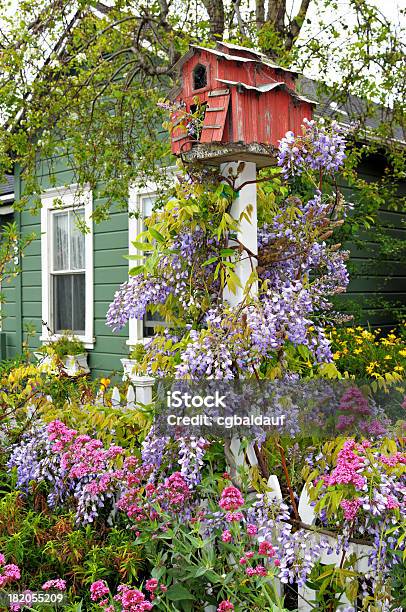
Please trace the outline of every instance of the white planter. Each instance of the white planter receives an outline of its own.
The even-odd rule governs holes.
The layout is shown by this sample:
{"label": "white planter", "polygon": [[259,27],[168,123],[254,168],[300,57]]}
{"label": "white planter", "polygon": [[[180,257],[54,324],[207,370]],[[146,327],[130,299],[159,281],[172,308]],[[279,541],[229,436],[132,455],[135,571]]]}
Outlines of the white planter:
{"label": "white planter", "polygon": [[155,381],[155,379],[149,376],[141,375],[137,374],[136,371],[137,361],[132,359],[123,358],[121,361],[124,370],[123,381],[130,381],[135,390],[135,395],[136,403],[147,405],[152,404],[153,388]]}
{"label": "white planter", "polygon": [[123,378],[122,376],[123,381],[128,380],[132,380],[132,378],[135,374],[135,369],[137,364],[137,360],[126,358],[124,358],[120,360],[122,364],[123,368]]}
{"label": "white planter", "polygon": [[69,376],[76,376],[86,374],[90,372],[87,361],[87,353],[81,353],[83,354],[71,355],[66,355],[62,360],[64,364],[63,371]]}

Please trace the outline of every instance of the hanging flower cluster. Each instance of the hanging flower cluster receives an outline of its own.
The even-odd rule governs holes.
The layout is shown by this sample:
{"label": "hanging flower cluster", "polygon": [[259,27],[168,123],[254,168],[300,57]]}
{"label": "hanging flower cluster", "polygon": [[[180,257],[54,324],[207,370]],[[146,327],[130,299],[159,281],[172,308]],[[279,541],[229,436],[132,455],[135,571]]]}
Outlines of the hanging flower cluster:
{"label": "hanging flower cluster", "polygon": [[345,131],[337,122],[332,122],[330,126],[326,125],[322,118],[317,121],[304,119],[303,134],[297,137],[292,132],[288,132],[285,137],[280,141],[278,165],[281,166],[286,177],[293,175],[299,175],[307,169],[332,173],[337,172],[343,164],[345,157]]}

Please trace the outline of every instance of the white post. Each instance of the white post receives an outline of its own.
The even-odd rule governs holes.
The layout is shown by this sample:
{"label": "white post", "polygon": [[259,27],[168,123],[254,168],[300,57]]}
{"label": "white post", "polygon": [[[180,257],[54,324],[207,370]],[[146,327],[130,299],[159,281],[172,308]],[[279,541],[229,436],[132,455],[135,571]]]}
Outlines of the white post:
{"label": "white post", "polygon": [[147,376],[130,375],[130,379],[132,383],[135,388],[136,403],[144,405],[148,405],[152,404],[153,392],[153,388],[155,380],[154,378]]}
{"label": "white post", "polygon": [[[239,192],[232,205],[230,213],[233,218],[240,222],[237,234],[238,243],[248,248],[250,253],[257,255],[258,251],[257,242],[257,200],[256,177],[256,163],[239,161],[226,163],[221,165],[221,174],[226,178],[235,181],[234,185],[236,189],[248,182]],[[240,281],[242,287],[237,287],[236,293],[231,292],[226,285],[223,297],[230,305],[235,306],[242,302],[244,298],[244,293],[249,278],[257,263],[256,259],[248,256],[247,250],[237,256],[242,260],[237,262],[234,270]],[[237,471],[244,459],[240,449],[240,440],[234,437],[231,443],[232,447],[226,456],[232,464],[230,466],[232,474],[236,478]],[[251,442],[246,453],[252,465],[256,465],[256,456],[253,445]],[[245,217],[239,221],[241,214],[248,211],[249,204],[252,210],[248,221]],[[258,288],[256,282],[250,289],[250,295],[256,295]],[[240,165],[244,166],[238,174],[237,171]],[[231,247],[234,241],[230,241]]]}
{"label": "white post", "polygon": [[[242,188],[238,196],[233,203],[231,210],[231,215],[234,219],[238,220],[243,212],[247,210],[247,206],[251,204],[252,210],[249,221],[245,218],[241,220],[237,236],[238,240],[241,244],[249,249],[250,253],[257,255],[258,251],[257,242],[257,187],[255,182],[251,182]],[[242,260],[237,263],[234,271],[237,275],[242,285],[237,290],[235,295],[226,287],[224,294],[225,299],[232,305],[236,305],[243,300],[244,292],[245,287],[254,267],[256,267],[256,259],[248,256],[246,250],[239,256]],[[239,162],[230,162],[221,166],[221,172],[224,177],[231,178],[237,174],[237,169],[240,164],[245,164],[242,170],[238,175],[235,182],[236,188],[248,181],[256,181],[256,164],[253,162]],[[253,296],[257,291],[257,287],[255,283],[251,290]]]}

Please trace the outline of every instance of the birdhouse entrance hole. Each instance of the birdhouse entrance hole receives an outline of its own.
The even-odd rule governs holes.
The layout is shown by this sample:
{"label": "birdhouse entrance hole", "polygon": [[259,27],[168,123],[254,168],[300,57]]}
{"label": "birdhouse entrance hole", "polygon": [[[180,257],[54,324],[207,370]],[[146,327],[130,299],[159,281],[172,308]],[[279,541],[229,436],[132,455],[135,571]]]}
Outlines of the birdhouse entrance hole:
{"label": "birdhouse entrance hole", "polygon": [[196,90],[201,89],[207,86],[207,67],[201,64],[197,64],[193,71],[193,89]]}

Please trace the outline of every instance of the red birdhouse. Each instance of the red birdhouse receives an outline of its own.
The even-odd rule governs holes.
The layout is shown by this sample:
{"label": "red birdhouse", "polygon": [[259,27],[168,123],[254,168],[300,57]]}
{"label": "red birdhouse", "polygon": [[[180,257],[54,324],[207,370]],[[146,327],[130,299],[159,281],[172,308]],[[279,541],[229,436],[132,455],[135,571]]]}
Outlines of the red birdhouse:
{"label": "red birdhouse", "polygon": [[[299,95],[295,88],[295,79],[297,74],[272,63],[262,54],[251,49],[220,42],[215,50],[192,45],[188,53],[179,60],[176,66],[180,73],[181,86],[172,92],[172,100],[180,104],[180,109],[173,114],[172,152],[178,155],[189,152],[188,157],[214,163],[235,160],[255,161],[259,167],[273,164],[270,154],[287,131],[299,132],[304,118],[311,119],[315,102]],[[198,129],[190,121],[191,113],[200,117]]]}

